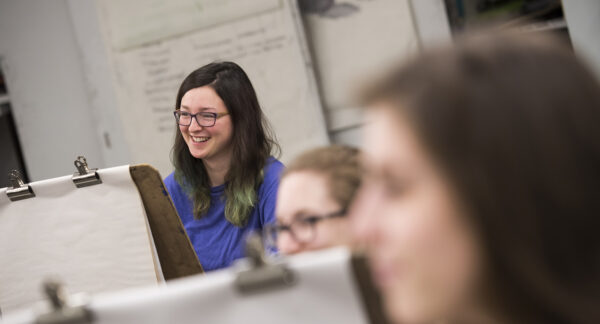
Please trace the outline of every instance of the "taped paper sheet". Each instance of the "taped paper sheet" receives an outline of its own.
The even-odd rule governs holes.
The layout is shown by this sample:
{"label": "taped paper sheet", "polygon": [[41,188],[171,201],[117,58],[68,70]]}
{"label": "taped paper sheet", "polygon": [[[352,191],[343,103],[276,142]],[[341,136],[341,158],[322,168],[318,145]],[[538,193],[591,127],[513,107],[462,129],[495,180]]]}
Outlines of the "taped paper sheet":
{"label": "taped paper sheet", "polygon": [[158,263],[153,254],[153,246],[143,205],[136,186],[131,178],[128,165],[98,171],[103,183],[77,189],[70,176],[30,183],[36,197],[13,202],[8,199],[5,188],[0,189],[0,309],[4,315],[19,308],[28,307],[42,299],[41,284],[47,278],[56,278],[65,284],[69,293],[84,292],[91,294],[138,286],[156,285],[160,277]]}

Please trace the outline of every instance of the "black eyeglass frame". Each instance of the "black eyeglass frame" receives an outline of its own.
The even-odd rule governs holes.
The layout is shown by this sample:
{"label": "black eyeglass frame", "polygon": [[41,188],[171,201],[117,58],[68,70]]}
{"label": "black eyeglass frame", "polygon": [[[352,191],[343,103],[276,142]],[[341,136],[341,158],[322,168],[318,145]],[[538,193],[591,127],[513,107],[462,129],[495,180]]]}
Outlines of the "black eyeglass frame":
{"label": "black eyeglass frame", "polygon": [[[192,123],[194,119],[195,119],[198,125],[202,127],[212,127],[216,124],[216,120],[219,118],[229,114],[228,112],[221,113],[207,112],[199,112],[195,114],[191,114],[187,112],[179,110],[174,110],[173,114],[176,120],[176,123],[181,126],[191,126]],[[203,117],[211,116],[212,120],[212,123],[204,125],[200,123],[199,119],[197,117],[199,114],[202,118]],[[187,124],[183,124],[180,122],[180,118],[183,113],[189,114],[190,118],[190,122]]]}
{"label": "black eyeglass frame", "polygon": [[[316,230],[315,229],[316,224],[322,221],[329,219],[344,217],[347,213],[347,209],[341,209],[341,210],[331,213],[323,215],[312,215],[295,219],[291,224],[268,224],[263,229],[263,234],[267,239],[267,243],[276,246],[277,242],[274,238],[282,232],[288,231],[290,235],[296,242],[305,244],[310,242],[315,239]],[[293,226],[294,223],[302,223],[309,226],[310,230],[310,236],[306,239],[300,239],[297,234],[294,233]]]}

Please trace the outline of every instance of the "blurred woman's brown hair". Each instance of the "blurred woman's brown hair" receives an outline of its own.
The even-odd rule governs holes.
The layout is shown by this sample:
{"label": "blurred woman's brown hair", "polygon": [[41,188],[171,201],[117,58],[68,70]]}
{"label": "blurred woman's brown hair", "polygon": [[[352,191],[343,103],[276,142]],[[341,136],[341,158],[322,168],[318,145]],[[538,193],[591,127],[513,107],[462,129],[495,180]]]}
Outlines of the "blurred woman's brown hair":
{"label": "blurred woman's brown hair", "polygon": [[360,185],[362,176],[359,149],[342,145],[330,145],[332,146],[314,148],[303,153],[296,158],[288,165],[282,174],[281,179],[292,173],[302,171],[310,171],[324,176],[327,180],[331,196],[343,209],[347,209],[355,195],[357,190]]}
{"label": "blurred woman's brown hair", "polygon": [[396,107],[396,112],[410,120],[423,143],[458,192],[481,239],[486,258],[485,289],[486,303],[499,313],[515,322],[542,323],[600,323],[600,85],[588,68],[577,59],[572,51],[547,35],[480,35],[458,40],[456,46],[424,54],[375,84],[365,97],[367,103],[384,102]]}

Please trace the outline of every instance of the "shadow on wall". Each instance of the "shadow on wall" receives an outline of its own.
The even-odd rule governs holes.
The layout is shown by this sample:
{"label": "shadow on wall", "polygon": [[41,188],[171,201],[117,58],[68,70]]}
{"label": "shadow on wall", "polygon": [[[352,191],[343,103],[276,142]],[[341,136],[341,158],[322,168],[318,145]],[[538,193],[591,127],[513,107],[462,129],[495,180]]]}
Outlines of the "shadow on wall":
{"label": "shadow on wall", "polygon": [[338,3],[334,0],[300,0],[299,3],[300,10],[305,14],[315,14],[320,16],[324,18],[328,18],[333,19],[341,18],[352,15],[360,11],[360,7],[354,4],[348,2]]}
{"label": "shadow on wall", "polygon": [[8,95],[8,91],[3,76],[2,70],[0,70],[0,156],[3,156],[0,160],[0,188],[9,187],[11,184],[8,178],[8,173],[13,170],[17,170],[25,182],[29,181],[28,175],[25,168],[19,139],[17,133]]}

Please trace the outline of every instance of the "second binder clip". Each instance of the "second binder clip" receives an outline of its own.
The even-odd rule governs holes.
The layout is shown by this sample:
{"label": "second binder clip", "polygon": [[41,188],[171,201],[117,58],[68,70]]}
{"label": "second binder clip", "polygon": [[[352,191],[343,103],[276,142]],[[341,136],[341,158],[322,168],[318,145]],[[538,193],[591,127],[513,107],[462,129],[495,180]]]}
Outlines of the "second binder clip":
{"label": "second binder clip", "polygon": [[102,183],[101,179],[96,171],[99,169],[89,169],[87,163],[85,156],[78,156],[77,160],[74,161],[74,164],[78,171],[73,176],[73,181],[75,185],[79,188],[93,185]]}
{"label": "second binder clip", "polygon": [[14,170],[9,173],[8,177],[12,187],[7,189],[7,194],[8,198],[12,201],[16,201],[29,198],[36,197],[30,185],[24,183],[20,174],[17,170]]}
{"label": "second binder clip", "polygon": [[264,252],[265,251],[261,235],[254,233],[248,236],[246,240],[246,254],[251,264],[251,268],[238,273],[235,282],[235,286],[239,292],[246,295],[250,294],[259,293],[267,290],[284,288],[292,286],[297,282],[297,275],[283,263],[274,263],[267,259]]}
{"label": "second binder clip", "polygon": [[94,318],[93,314],[86,304],[78,305],[73,305],[64,292],[61,284],[53,281],[44,282],[44,292],[53,309],[48,313],[39,315],[34,323],[37,324],[88,324],[93,322]]}

